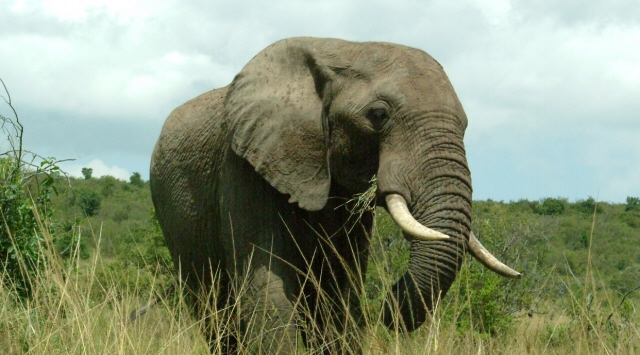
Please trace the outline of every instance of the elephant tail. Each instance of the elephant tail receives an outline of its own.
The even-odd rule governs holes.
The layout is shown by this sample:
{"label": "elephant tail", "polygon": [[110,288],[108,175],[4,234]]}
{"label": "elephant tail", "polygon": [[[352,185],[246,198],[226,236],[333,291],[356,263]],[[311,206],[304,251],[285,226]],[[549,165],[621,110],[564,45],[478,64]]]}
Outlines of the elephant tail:
{"label": "elephant tail", "polygon": [[133,323],[135,320],[143,315],[150,309],[158,303],[163,299],[173,295],[175,291],[176,287],[175,283],[170,284],[164,291],[153,300],[143,307],[136,310],[132,311],[129,317],[129,324]]}

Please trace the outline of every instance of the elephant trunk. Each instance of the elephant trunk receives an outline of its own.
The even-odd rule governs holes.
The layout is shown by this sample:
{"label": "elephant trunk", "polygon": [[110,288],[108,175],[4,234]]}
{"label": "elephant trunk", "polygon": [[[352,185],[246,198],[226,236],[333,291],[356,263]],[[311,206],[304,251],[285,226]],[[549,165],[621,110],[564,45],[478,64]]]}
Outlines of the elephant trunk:
{"label": "elephant trunk", "polygon": [[[447,293],[454,280],[463,260],[465,240],[470,230],[470,220],[467,216],[457,215],[461,213],[448,211],[441,214],[450,214],[446,217],[436,214],[435,219],[441,223],[425,223],[423,218],[417,218],[420,222],[444,233],[450,236],[452,240],[442,241],[428,241],[413,239],[411,243],[411,249],[409,262],[406,273],[402,277],[392,288],[392,296],[385,313],[384,321],[386,325],[393,328],[398,326],[409,331],[416,329],[422,324],[441,298]],[[396,309],[399,314],[403,324],[397,324]],[[457,226],[454,231],[452,226]]]}
{"label": "elephant trunk", "polygon": [[[414,237],[405,232],[405,237],[411,240],[410,258],[407,270],[400,280],[392,287],[392,294],[385,310],[384,322],[389,327],[412,331],[422,324],[441,298],[446,294],[453,282],[462,264],[471,226],[471,181],[461,137],[452,143],[450,132],[440,129],[426,140],[430,146],[425,149],[426,153],[415,155],[422,156],[421,161],[412,168],[399,166],[397,163],[381,164],[378,174],[378,186],[381,193],[387,195],[397,193],[406,198],[410,213],[417,222],[431,230],[442,233],[450,237],[446,240],[425,240]],[[398,171],[406,177],[400,177]]]}

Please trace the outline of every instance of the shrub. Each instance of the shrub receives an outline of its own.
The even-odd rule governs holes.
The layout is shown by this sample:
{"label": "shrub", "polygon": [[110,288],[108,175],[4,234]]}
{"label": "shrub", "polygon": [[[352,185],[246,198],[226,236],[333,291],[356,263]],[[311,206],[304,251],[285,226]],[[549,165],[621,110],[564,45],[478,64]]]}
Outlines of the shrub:
{"label": "shrub", "polygon": [[115,177],[106,175],[100,178],[101,185],[101,194],[106,198],[112,196],[116,189],[117,181]]}
{"label": "shrub", "polygon": [[144,186],[144,182],[141,177],[140,173],[136,172],[134,172],[132,176],[130,178],[130,183],[134,186],[138,187],[142,187]]}
{"label": "shrub", "polygon": [[626,199],[625,211],[640,211],[640,198],[628,196]]}
{"label": "shrub", "polygon": [[551,215],[549,216],[557,215],[561,215],[565,210],[566,201],[564,199],[556,198],[545,198],[542,203],[534,208],[534,212],[541,215]]}
{"label": "shrub", "polygon": [[603,208],[599,205],[598,205],[596,201],[593,197],[589,196],[586,200],[582,200],[578,201],[574,204],[574,208],[578,211],[584,213],[592,214],[594,211],[598,214],[603,213]]}
{"label": "shrub", "polygon": [[81,238],[81,233],[79,233],[79,226],[81,221],[78,217],[73,221],[68,220],[61,223],[61,224],[54,244],[60,255],[65,258],[68,258],[72,256],[77,252],[79,257],[86,260],[89,256],[88,246],[85,239]]}
{"label": "shrub", "polygon": [[113,212],[112,219],[117,222],[121,222],[126,220],[129,219],[130,215],[130,209],[126,208],[119,208]]}
{"label": "shrub", "polygon": [[486,271],[483,266],[474,261],[470,261],[462,268],[457,278],[457,288],[452,289],[451,296],[457,298],[458,304],[463,306],[463,310],[455,310],[457,314],[452,314],[453,309],[444,314],[446,319],[454,318],[457,329],[462,332],[467,332],[471,329],[494,336],[507,332],[509,328],[515,321],[510,303],[510,295],[512,291],[508,281],[494,273]]}
{"label": "shrub", "polygon": [[443,316],[447,320],[452,321],[458,331],[465,332],[472,330],[487,335],[496,336],[508,332],[516,322],[515,315],[531,311],[540,307],[538,295],[544,292],[547,275],[538,268],[538,261],[545,259],[546,247],[538,248],[533,245],[546,246],[546,226],[540,223],[541,218],[533,215],[527,208],[528,203],[521,200],[514,207],[503,203],[474,201],[473,210],[473,229],[478,238],[497,258],[525,275],[522,279],[516,281],[504,278],[490,271],[475,260],[468,257],[447,297],[454,306],[449,306],[444,302],[445,307]]}
{"label": "shrub", "polygon": [[155,215],[155,211],[151,209],[147,222],[144,226],[139,227],[132,230],[130,235],[120,240],[117,247],[118,258],[125,268],[133,266],[139,269],[149,269],[153,274],[158,273],[169,275],[171,274],[172,266],[171,256],[165,245],[164,237]]}
{"label": "shrub", "polygon": [[100,207],[101,201],[101,197],[94,191],[86,189],[82,189],[77,192],[77,201],[79,206],[86,215],[86,216],[90,217],[96,214]]}
{"label": "shrub", "polygon": [[[32,281],[44,265],[44,257],[40,252],[44,241],[42,231],[50,232],[49,228],[52,212],[50,204],[52,193],[56,193],[53,177],[60,173],[55,158],[44,159],[33,153],[30,162],[23,160],[25,153],[22,148],[22,140],[23,128],[19,121],[17,114],[11,103],[9,94],[5,86],[6,96],[5,101],[14,113],[15,119],[0,115],[0,129],[8,138],[12,150],[0,154],[6,156],[0,160],[0,273],[9,276],[1,278],[10,289],[15,289],[20,296],[26,297],[31,295],[33,285]],[[37,157],[43,161],[38,165],[31,164]],[[4,83],[0,78],[0,82],[4,88]]]}

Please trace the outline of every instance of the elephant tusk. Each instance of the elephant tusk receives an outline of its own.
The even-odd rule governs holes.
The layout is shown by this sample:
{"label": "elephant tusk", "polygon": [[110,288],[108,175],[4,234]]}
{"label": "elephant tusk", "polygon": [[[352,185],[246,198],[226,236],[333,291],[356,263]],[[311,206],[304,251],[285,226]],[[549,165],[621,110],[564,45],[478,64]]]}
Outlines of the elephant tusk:
{"label": "elephant tusk", "polygon": [[519,279],[522,275],[501,262],[486,249],[479,241],[471,231],[468,243],[469,248],[468,250],[472,256],[489,269],[500,275],[508,278]]}
{"label": "elephant tusk", "polygon": [[405,200],[400,194],[388,194],[385,199],[388,211],[395,222],[406,234],[412,236],[414,239],[431,241],[438,240],[447,240],[451,238],[447,235],[429,228],[421,224],[412,217]]}

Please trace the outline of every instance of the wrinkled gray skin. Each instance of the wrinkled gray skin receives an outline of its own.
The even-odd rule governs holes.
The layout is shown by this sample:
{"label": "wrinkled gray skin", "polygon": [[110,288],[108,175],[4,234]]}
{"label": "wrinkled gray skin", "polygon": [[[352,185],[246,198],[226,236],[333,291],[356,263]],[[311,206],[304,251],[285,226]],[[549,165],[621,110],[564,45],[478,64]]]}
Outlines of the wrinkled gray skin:
{"label": "wrinkled gray skin", "polygon": [[[357,282],[350,282],[347,274],[365,274],[368,255],[368,237],[374,216],[368,211],[356,222],[343,203],[367,189],[369,180],[376,174],[378,204],[384,206],[384,196],[394,192],[404,197],[413,216],[423,225],[451,236],[449,241],[412,241],[408,271],[394,286],[384,321],[389,326],[412,331],[422,324],[438,299],[447,293],[461,265],[470,230],[472,189],[463,141],[468,119],[441,65],[423,51],[394,44],[372,42],[358,43],[334,39],[292,38],[277,42],[256,55],[228,86],[202,94],[174,110],[165,123],[151,162],[151,186],[154,205],[173,260],[190,289],[199,295],[211,287],[213,277],[220,280],[216,306],[242,298],[238,335],[248,339],[260,336],[262,352],[293,353],[300,323],[318,331],[301,334],[309,346],[324,342],[329,352],[358,352],[355,340],[353,349],[332,349],[332,334],[323,334],[328,324],[357,339],[358,330],[344,327],[346,316],[361,324]],[[211,335],[212,349],[223,343],[223,352],[233,352],[236,340],[233,335],[220,340]],[[248,271],[250,276],[241,294],[232,285]],[[309,319],[298,316],[306,310],[318,327],[308,326]],[[315,277],[321,290],[305,280],[306,274]],[[402,319],[400,323],[391,316],[398,305]],[[196,308],[202,311],[204,303],[196,301]],[[347,299],[346,304],[330,300]]]}

